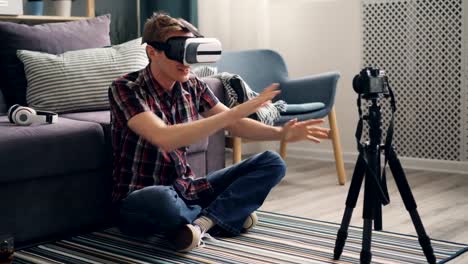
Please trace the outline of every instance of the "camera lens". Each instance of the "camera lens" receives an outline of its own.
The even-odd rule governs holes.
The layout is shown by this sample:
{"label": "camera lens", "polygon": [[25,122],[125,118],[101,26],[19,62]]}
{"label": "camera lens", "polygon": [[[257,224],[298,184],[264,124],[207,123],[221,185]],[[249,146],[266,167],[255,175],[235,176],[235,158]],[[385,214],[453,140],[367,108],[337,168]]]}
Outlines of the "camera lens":
{"label": "camera lens", "polygon": [[353,88],[356,93],[361,94],[362,92],[362,83],[361,83],[362,81],[360,75],[356,75],[353,79],[352,84]]}

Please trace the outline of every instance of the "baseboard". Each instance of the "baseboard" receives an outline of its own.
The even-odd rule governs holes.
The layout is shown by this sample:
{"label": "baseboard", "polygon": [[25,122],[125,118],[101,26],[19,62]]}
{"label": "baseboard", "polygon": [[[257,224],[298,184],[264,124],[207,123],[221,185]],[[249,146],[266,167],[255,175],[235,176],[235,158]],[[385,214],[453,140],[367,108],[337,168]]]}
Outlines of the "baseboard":
{"label": "baseboard", "polygon": [[[432,171],[436,171],[448,173],[457,173],[468,174],[468,162],[463,162],[440,160],[434,160],[413,158],[403,157],[399,157],[400,160],[403,167],[409,169],[416,169]],[[332,150],[326,150],[308,149],[290,146],[287,150],[287,155],[290,157],[314,160],[331,161],[335,161],[334,155]],[[358,151],[354,152],[343,152],[343,158],[344,162],[348,164],[355,164],[358,156]]]}

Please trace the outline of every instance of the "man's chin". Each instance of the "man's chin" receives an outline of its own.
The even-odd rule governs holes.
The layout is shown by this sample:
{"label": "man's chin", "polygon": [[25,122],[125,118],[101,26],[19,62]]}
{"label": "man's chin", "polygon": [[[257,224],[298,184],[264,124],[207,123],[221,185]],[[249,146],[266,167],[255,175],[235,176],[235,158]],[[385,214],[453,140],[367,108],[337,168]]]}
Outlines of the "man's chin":
{"label": "man's chin", "polygon": [[176,79],[180,82],[184,82],[188,81],[190,76],[188,75],[190,74],[186,74],[181,76],[180,76]]}

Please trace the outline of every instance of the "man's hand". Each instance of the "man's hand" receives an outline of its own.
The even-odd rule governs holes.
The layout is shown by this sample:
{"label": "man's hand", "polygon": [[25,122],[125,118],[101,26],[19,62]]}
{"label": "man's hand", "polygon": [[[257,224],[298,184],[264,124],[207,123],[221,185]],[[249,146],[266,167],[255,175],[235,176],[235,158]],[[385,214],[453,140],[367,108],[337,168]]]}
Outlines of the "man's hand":
{"label": "man's hand", "polygon": [[299,122],[295,118],[284,125],[282,129],[282,139],[288,142],[294,142],[298,141],[307,140],[317,143],[321,143],[320,139],[326,139],[330,138],[330,129],[317,126],[315,126],[324,122],[324,119],[315,119]]}
{"label": "man's hand", "polygon": [[231,109],[231,111],[235,114],[237,118],[241,118],[246,117],[254,113],[261,107],[270,102],[277,95],[282,91],[276,89],[279,87],[279,83],[273,83],[266,88],[257,96]]}

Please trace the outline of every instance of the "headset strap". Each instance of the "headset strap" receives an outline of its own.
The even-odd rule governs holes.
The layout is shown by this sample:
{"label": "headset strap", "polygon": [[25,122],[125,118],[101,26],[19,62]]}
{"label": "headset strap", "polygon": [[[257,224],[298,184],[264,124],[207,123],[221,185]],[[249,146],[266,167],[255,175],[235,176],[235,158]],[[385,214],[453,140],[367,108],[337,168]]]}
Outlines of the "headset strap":
{"label": "headset strap", "polygon": [[203,38],[204,36],[199,32],[197,28],[185,20],[181,18],[178,19],[178,20],[183,28],[191,32],[195,37],[199,38]]}
{"label": "headset strap", "polygon": [[166,43],[159,42],[155,41],[151,42],[147,42],[147,44],[158,50],[163,51],[169,50],[170,46]]}

